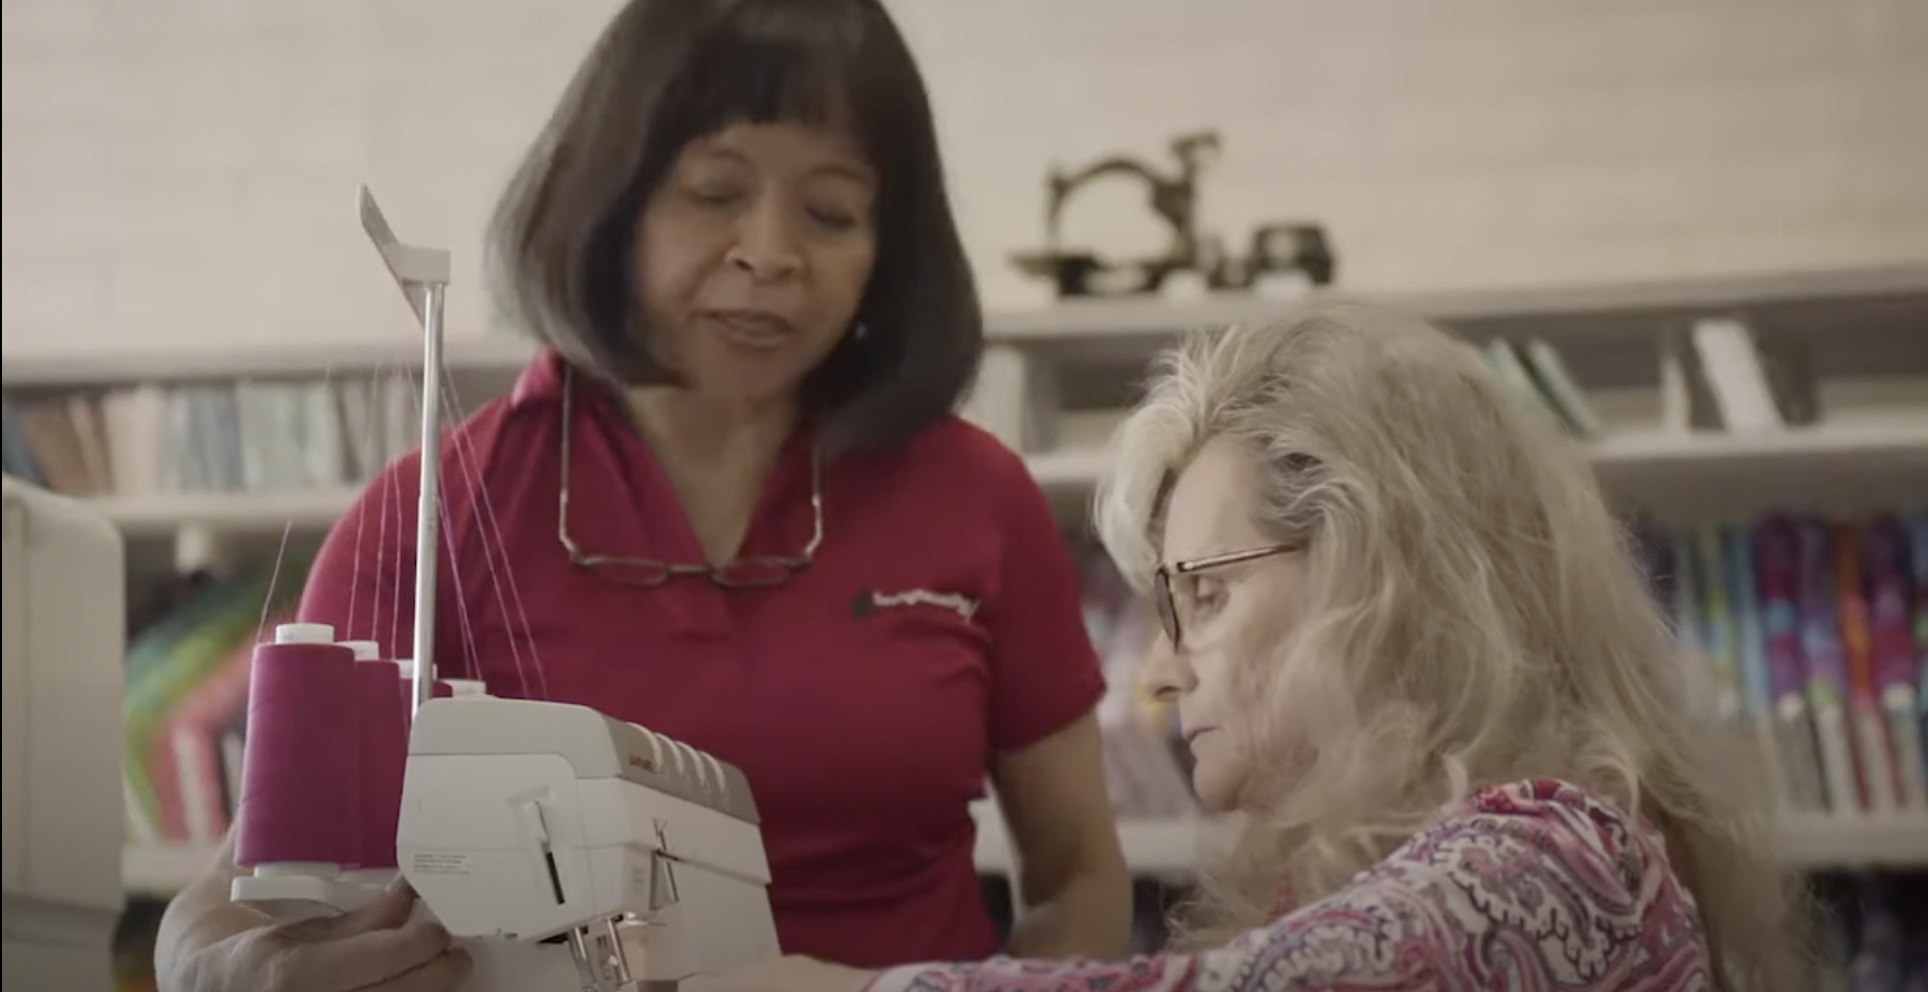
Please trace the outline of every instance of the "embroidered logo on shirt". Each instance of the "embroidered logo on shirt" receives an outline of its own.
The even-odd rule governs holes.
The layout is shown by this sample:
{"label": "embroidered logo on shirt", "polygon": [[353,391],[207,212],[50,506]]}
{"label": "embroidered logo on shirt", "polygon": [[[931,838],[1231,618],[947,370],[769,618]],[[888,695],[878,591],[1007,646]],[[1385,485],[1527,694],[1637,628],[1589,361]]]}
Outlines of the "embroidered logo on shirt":
{"label": "embroidered logo on shirt", "polygon": [[933,607],[952,611],[968,622],[972,619],[980,605],[976,599],[958,594],[918,588],[892,592],[881,592],[873,590],[863,590],[857,593],[852,604],[853,617],[861,618],[883,610],[911,607]]}

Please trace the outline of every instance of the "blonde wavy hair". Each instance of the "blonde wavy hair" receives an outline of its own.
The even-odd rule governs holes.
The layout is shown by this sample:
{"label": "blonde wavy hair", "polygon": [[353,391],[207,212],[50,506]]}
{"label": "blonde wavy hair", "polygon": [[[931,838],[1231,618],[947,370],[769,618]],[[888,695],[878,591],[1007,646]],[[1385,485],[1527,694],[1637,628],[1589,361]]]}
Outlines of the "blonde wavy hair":
{"label": "blonde wavy hair", "polygon": [[1481,786],[1534,777],[1563,778],[1645,817],[1664,836],[1671,865],[1697,900],[1721,989],[1775,992],[1804,988],[1808,961],[1797,878],[1760,852],[1765,778],[1737,773],[1750,752],[1693,710],[1676,647],[1627,539],[1597,487],[1582,451],[1490,377],[1477,351],[1418,319],[1355,304],[1317,304],[1277,321],[1198,334],[1160,360],[1146,398],[1114,438],[1113,470],[1097,493],[1096,520],[1107,551],[1141,591],[1157,565],[1163,505],[1175,477],[1206,441],[1223,436],[1239,442],[1261,466],[1261,525],[1281,541],[1306,541],[1303,622],[1249,678],[1258,753],[1294,756],[1265,766],[1239,836],[1178,919],[1181,946],[1210,946],[1266,921],[1281,890],[1302,904],[1324,896],[1390,853],[1448,805]]}

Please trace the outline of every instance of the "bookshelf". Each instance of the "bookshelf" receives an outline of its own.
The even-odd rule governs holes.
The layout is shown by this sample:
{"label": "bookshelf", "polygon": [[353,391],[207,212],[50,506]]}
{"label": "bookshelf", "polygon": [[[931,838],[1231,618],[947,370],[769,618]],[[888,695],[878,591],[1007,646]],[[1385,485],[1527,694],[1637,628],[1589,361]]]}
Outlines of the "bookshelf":
{"label": "bookshelf", "polygon": [[[1664,328],[1702,314],[1742,311],[1771,324],[1805,323],[1818,332],[1863,338],[1849,346],[1863,346],[1896,330],[1928,327],[1928,265],[1773,273],[1673,281],[1419,293],[1342,291],[1326,295],[1372,299],[1439,322],[1479,340],[1523,326],[1561,343],[1593,339],[1637,343]],[[294,343],[113,350],[89,353],[9,355],[0,364],[0,384],[8,388],[37,387],[75,388],[141,382],[305,377],[328,371],[347,373],[420,366],[421,348],[400,319],[394,331],[322,345]],[[1122,343],[1160,347],[1193,328],[1268,318],[1291,302],[1232,295],[1224,299],[1180,302],[1136,298],[1071,302],[1046,308],[994,311],[986,316],[988,343],[1042,350],[1058,356],[1103,356]],[[535,352],[526,340],[504,334],[464,335],[451,328],[444,363],[454,375],[487,374],[513,376]]]}
{"label": "bookshelf", "polygon": [[[1833,427],[1769,436],[1629,434],[1605,438],[1591,447],[1594,467],[1610,490],[1641,493],[1646,501],[1678,507],[1687,500],[1725,510],[1741,502],[1764,502],[1763,489],[1820,505],[1845,488],[1855,501],[1868,502],[1867,486],[1896,490],[1897,499],[1921,492],[1928,481],[1928,419],[1913,423],[1897,417],[1894,422]],[[350,488],[324,488],[309,491],[180,493],[99,497],[94,505],[132,539],[170,538],[189,528],[227,534],[279,533],[286,527],[301,533],[326,530],[346,511],[357,492]],[[1027,454],[1025,459],[1040,486],[1059,502],[1072,505],[1089,498],[1104,468],[1104,449],[1089,446]],[[1825,479],[1827,491],[1809,483]]]}
{"label": "bookshelf", "polygon": [[[1478,348],[1537,340],[1558,351],[1600,425],[1579,438],[1610,498],[1643,515],[1673,521],[1739,521],[1775,509],[1846,515],[1928,506],[1928,266],[1639,284],[1466,293],[1389,294],[1377,299],[1437,320]],[[1269,316],[1287,303],[1236,298],[1186,303],[1139,300],[1069,304],[1045,310],[991,314],[986,366],[967,414],[1021,453],[1075,535],[1105,460],[1104,443],[1152,353],[1190,329]],[[292,390],[386,381],[403,397],[421,356],[404,317],[389,334],[323,348],[306,345],[5,357],[0,373],[10,403],[57,402],[68,396],[286,386]],[[312,543],[345,512],[368,468],[412,441],[406,426],[380,425],[392,443],[279,474],[250,468],[186,485],[149,479],[131,491],[99,484],[89,498],[128,535],[131,550],[294,535]],[[1668,344],[1703,320],[1738,317],[1764,338],[1801,351],[1810,415],[1764,426],[1696,423],[1695,399],[1670,393]],[[1786,861],[1808,869],[1928,868],[1928,809],[1884,815],[1792,815],[1778,833]],[[450,380],[465,412],[506,391],[534,351],[526,341],[493,336],[450,339],[446,349]],[[1208,833],[1197,820],[1120,813],[1120,831],[1135,872],[1183,881]],[[131,892],[165,896],[207,860],[211,844],[155,839],[130,845],[123,865]],[[995,818],[980,818],[977,859],[986,873],[1010,873],[1011,853]]]}
{"label": "bookshelf", "polygon": [[[1598,336],[1634,338],[1652,334],[1657,326],[1704,314],[1743,310],[1773,322],[1792,319],[1857,325],[1919,319],[1928,311],[1928,266],[1912,265],[1829,271],[1762,273],[1688,280],[1430,292],[1361,292],[1349,289],[1326,291],[1315,296],[1368,298],[1484,338],[1525,324],[1536,333],[1561,340]],[[1079,340],[1109,342],[1139,338],[1167,338],[1182,329],[1263,319],[1277,312],[1279,301],[1230,295],[1222,299],[1172,305],[1141,299],[1076,301],[1048,309],[992,314],[987,334],[993,342],[1056,343]]]}

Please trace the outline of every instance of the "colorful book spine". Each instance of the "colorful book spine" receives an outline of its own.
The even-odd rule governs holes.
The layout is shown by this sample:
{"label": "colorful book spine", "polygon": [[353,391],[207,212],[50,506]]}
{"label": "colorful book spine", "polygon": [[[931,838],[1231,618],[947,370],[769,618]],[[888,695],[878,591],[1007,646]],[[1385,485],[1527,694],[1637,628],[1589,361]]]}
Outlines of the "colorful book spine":
{"label": "colorful book spine", "polygon": [[1917,659],[1912,618],[1909,533],[1898,517],[1884,516],[1871,523],[1866,535],[1870,657],[1874,686],[1887,736],[1899,805],[1916,810],[1928,809],[1928,773],[1925,769],[1918,716]]}
{"label": "colorful book spine", "polygon": [[1797,810],[1812,811],[1826,808],[1826,796],[1808,700],[1808,678],[1802,643],[1798,535],[1792,521],[1774,517],[1757,528],[1754,535],[1756,587],[1760,605],[1763,648],[1773,712],[1773,755],[1788,806]]}
{"label": "colorful book spine", "polygon": [[1928,510],[1923,510],[1908,521],[1911,569],[1914,591],[1914,625],[1917,654],[1917,727],[1923,750],[1923,763],[1928,766]]}
{"label": "colorful book spine", "polygon": [[1803,519],[1796,524],[1801,591],[1799,599],[1803,652],[1808,671],[1807,693],[1817,741],[1827,808],[1838,815],[1858,812],[1862,806],[1847,705],[1849,691],[1847,663],[1841,640],[1830,529],[1821,520]]}
{"label": "colorful book spine", "polygon": [[1846,523],[1835,523],[1829,528],[1834,554],[1835,579],[1841,646],[1848,682],[1847,711],[1857,759],[1857,777],[1866,809],[1878,813],[1892,812],[1898,805],[1895,763],[1875,676],[1872,627],[1867,590],[1866,554],[1859,527]]}
{"label": "colorful book spine", "polygon": [[1733,721],[1741,718],[1743,696],[1737,658],[1739,636],[1730,598],[1730,577],[1723,563],[1725,545],[1722,527],[1710,523],[1693,527],[1691,536],[1700,604],[1701,649],[1711,669],[1716,712],[1723,721]]}
{"label": "colorful book spine", "polygon": [[1759,577],[1754,556],[1754,540],[1750,528],[1736,525],[1724,528],[1727,571],[1729,578],[1729,599],[1733,610],[1736,638],[1735,648],[1744,709],[1751,722],[1765,722],[1773,712],[1774,696],[1766,654],[1766,631],[1763,622]]}

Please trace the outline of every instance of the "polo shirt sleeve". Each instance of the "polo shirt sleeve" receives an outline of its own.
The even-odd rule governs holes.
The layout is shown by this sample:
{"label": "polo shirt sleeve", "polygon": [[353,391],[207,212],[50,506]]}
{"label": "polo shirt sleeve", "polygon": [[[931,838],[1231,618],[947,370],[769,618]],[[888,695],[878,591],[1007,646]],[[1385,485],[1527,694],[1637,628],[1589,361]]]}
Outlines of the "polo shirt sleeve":
{"label": "polo shirt sleeve", "polygon": [[1008,751],[1024,748],[1066,727],[1093,709],[1105,691],[1104,675],[1084,621],[1080,583],[1073,556],[1044,495],[1020,460],[1011,458],[1016,470],[1008,476],[1000,523],[1000,556],[997,591],[987,621],[992,637],[990,739],[995,750]]}

